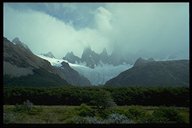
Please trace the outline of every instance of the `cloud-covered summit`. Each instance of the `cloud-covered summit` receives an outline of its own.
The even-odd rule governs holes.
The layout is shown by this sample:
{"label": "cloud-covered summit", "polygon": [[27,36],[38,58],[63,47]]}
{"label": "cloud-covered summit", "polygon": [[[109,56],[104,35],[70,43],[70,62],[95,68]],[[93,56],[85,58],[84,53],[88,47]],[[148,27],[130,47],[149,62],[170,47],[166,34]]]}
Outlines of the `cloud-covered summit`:
{"label": "cloud-covered summit", "polygon": [[118,50],[125,53],[133,54],[138,53],[143,57],[152,55],[163,56],[174,54],[183,58],[188,58],[189,54],[189,3],[112,3],[107,3],[103,4],[97,3],[94,4],[90,3],[4,3],[4,29],[3,27],[4,36],[11,40],[18,36],[21,41],[26,43],[33,52],[37,54],[44,53],[50,51],[58,58],[64,57],[67,52],[72,51],[76,55],[80,57],[84,48],[90,46],[95,51],[99,53],[105,48],[110,52],[113,50]]}

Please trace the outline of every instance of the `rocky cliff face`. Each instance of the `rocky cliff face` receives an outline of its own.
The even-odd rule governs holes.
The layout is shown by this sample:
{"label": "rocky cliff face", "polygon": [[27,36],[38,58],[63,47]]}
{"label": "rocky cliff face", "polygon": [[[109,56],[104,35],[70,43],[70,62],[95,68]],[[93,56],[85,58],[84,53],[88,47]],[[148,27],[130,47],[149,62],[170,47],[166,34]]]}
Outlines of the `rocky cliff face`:
{"label": "rocky cliff face", "polygon": [[81,59],[79,57],[74,55],[73,52],[68,52],[65,57],[63,57],[64,60],[68,60],[68,62],[73,63],[80,63],[81,61]]}
{"label": "rocky cliff face", "polygon": [[76,71],[70,67],[68,63],[64,62],[60,63],[63,65],[60,67],[55,68],[57,69],[59,75],[65,79],[66,79],[67,82],[73,85],[80,86],[90,86],[91,84],[89,80],[83,76],[81,75]]}
{"label": "rocky cliff face", "polygon": [[86,48],[85,48],[82,55],[81,60],[81,61],[86,63],[87,66],[93,68],[97,65],[98,65],[100,60],[100,56],[96,53],[93,51],[92,51],[90,47]]}
{"label": "rocky cliff face", "polygon": [[79,64],[81,63],[85,63],[86,66],[92,68],[92,69],[99,65],[106,64],[110,64],[116,66],[123,64],[132,64],[134,60],[129,59],[127,56],[120,54],[120,52],[118,52],[114,51],[111,55],[108,54],[106,48],[104,48],[102,52],[99,54],[95,52],[89,47],[88,47],[84,49],[82,54],[81,58],[80,58],[76,56],[71,52],[67,53],[65,57],[62,59],[69,61],[71,63],[75,63]]}

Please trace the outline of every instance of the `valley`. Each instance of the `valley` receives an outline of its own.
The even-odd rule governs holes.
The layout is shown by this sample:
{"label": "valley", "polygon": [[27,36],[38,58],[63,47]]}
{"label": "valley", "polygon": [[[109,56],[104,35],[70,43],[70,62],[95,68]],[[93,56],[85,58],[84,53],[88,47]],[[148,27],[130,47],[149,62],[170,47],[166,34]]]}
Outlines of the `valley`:
{"label": "valley", "polygon": [[[140,123],[144,124],[157,123],[157,124],[162,123],[170,124],[174,123],[189,124],[189,89],[182,87],[169,87],[164,88],[160,87],[152,87],[148,88],[144,87],[130,87],[126,88],[124,87],[120,88],[110,87],[68,87],[59,87],[55,88],[51,87],[47,88],[17,87],[9,87],[4,89],[4,123],[16,123],[20,124],[24,123],[31,124],[41,123],[46,124],[46,123],[51,124],[59,123],[68,124],[135,124]],[[165,99],[161,100],[163,96]]]}
{"label": "valley", "polygon": [[120,3],[104,2],[84,3],[74,2],[70,3],[66,2],[22,2],[18,3],[10,2],[3,2],[3,17],[2,62],[2,92],[3,102],[2,106],[3,127],[46,127],[68,127],[72,126],[85,128],[88,126],[105,127],[148,127],[163,128],[167,127],[186,128],[190,127],[190,94],[190,73],[189,38],[189,20],[190,18],[188,2],[150,3],[128,2]]}
{"label": "valley", "polygon": [[[50,52],[38,55],[32,53],[28,46],[23,43],[16,37],[12,42],[5,38],[4,39],[4,82],[4,124],[10,124],[14,123],[23,124],[37,124],[53,124],[57,123],[68,124],[133,124],[142,123],[146,124],[155,123],[162,123],[170,124],[174,123],[189,124],[189,60],[178,60],[156,61],[151,58],[148,59],[138,58],[134,64],[134,65],[124,62],[120,64],[110,63],[104,59],[89,48],[83,52],[84,59],[77,58],[73,53],[68,54],[64,59],[58,59]],[[99,55],[107,55],[106,49]],[[97,56],[100,60],[95,60],[95,57],[89,58],[92,56]],[[165,96],[165,100],[161,98]]]}

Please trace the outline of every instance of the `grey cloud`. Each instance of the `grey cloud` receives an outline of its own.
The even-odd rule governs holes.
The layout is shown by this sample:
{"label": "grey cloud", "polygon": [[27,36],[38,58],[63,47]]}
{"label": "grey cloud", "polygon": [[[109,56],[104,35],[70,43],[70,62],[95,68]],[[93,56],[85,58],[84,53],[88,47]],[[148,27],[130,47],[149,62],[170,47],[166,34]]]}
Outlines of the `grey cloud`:
{"label": "grey cloud", "polygon": [[132,54],[137,53],[143,56],[148,56],[152,55],[161,56],[166,56],[169,54],[179,54],[184,58],[188,58],[189,54],[189,4],[185,3],[171,3],[161,4],[155,3],[151,4],[145,3],[146,4],[129,3],[117,4],[113,3],[99,4],[90,4],[92,3],[80,4],[77,3],[73,4],[48,4],[38,4],[36,5],[44,7],[40,10],[40,8],[34,5],[28,9],[25,7],[29,5],[24,5],[19,9],[14,6],[4,4],[4,36],[12,39],[17,36],[22,40],[28,44],[32,51],[36,53],[51,51],[55,54],[56,57],[63,57],[68,51],[72,51],[80,57],[83,49],[83,48],[89,45],[97,52],[101,52],[105,46],[110,53],[114,49],[118,49],[119,51]]}

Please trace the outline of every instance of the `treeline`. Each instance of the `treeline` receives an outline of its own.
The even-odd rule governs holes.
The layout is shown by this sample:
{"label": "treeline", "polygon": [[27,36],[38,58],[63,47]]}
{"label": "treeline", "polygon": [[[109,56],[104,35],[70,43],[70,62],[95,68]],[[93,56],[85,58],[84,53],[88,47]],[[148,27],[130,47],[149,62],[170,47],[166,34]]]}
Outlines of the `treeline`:
{"label": "treeline", "polygon": [[162,105],[167,106],[178,106],[189,107],[189,88],[183,87],[121,87],[123,88],[117,87],[69,87],[47,88],[13,87],[4,87],[4,104],[20,104],[24,102],[22,101],[30,100],[33,104],[38,105],[80,105],[84,103],[88,105],[98,105],[98,103],[103,103],[113,102],[119,105],[135,105],[154,106],[158,106]]}

